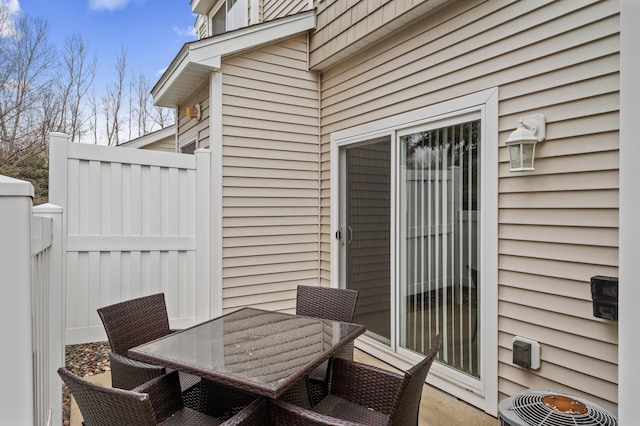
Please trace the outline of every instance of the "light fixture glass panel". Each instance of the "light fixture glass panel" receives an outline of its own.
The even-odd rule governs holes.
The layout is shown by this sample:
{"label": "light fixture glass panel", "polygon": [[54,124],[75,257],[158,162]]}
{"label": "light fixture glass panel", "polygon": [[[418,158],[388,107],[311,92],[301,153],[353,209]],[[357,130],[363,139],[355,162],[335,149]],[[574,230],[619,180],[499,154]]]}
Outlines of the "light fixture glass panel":
{"label": "light fixture glass panel", "polygon": [[522,169],[529,169],[533,170],[534,155],[535,149],[535,143],[533,144],[522,144]]}
{"label": "light fixture glass panel", "polygon": [[522,168],[521,144],[508,145],[511,165],[511,170],[517,170]]}

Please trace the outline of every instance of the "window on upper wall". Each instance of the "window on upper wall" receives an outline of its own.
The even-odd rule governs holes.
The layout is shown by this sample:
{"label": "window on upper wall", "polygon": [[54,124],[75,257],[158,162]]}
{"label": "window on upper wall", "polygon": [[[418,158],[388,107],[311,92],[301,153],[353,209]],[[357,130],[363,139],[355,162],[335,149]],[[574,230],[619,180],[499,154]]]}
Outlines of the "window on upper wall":
{"label": "window on upper wall", "polygon": [[211,16],[211,31],[210,36],[218,35],[231,30],[246,26],[247,24],[248,5],[247,0],[227,0],[220,3]]}
{"label": "window on upper wall", "polygon": [[226,7],[219,7],[217,11],[214,14],[211,19],[211,36],[221,34],[226,31]]}

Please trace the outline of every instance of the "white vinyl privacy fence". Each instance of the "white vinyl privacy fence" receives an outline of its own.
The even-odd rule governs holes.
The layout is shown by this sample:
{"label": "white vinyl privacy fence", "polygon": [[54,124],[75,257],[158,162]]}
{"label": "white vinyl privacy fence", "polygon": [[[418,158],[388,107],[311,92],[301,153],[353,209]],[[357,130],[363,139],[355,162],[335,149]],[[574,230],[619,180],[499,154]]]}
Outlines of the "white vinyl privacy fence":
{"label": "white vinyl privacy fence", "polygon": [[0,281],[0,337],[3,343],[2,365],[3,369],[2,377],[4,385],[0,391],[0,411],[2,415],[1,424],[30,425],[61,425],[61,409],[62,397],[60,380],[55,370],[64,363],[64,344],[62,336],[62,285],[60,248],[61,244],[61,208],[49,204],[33,207],[33,186],[29,183],[0,175],[0,269],[2,273]]}
{"label": "white vinyl privacy fence", "polygon": [[0,335],[3,345],[3,386],[0,391],[0,424],[23,425],[61,425],[62,384],[56,369],[64,365],[64,345],[107,340],[96,311],[98,307],[157,292],[165,293],[172,328],[184,327],[211,318],[215,294],[211,278],[210,151],[200,150],[194,155],[177,154],[70,143],[66,135],[54,133],[50,136],[49,204],[33,207],[33,188],[30,183],[0,175]]}
{"label": "white vinyl privacy fence", "polygon": [[199,150],[195,155],[70,143],[64,134],[52,134],[50,146],[50,201],[63,208],[63,273],[65,285],[65,344],[72,344],[107,340],[96,310],[100,307],[128,299],[164,291],[172,327],[184,327],[210,318],[211,295],[210,220],[210,151]]}

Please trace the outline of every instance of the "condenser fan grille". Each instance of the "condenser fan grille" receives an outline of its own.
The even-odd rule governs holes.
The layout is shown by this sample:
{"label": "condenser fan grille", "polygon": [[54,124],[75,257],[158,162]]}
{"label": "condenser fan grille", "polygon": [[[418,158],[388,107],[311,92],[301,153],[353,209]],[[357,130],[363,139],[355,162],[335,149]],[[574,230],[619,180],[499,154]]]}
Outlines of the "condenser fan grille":
{"label": "condenser fan grille", "polygon": [[546,391],[528,390],[513,397],[511,409],[528,425],[543,426],[551,425],[556,426],[617,426],[617,420],[615,416],[598,406],[573,396]]}

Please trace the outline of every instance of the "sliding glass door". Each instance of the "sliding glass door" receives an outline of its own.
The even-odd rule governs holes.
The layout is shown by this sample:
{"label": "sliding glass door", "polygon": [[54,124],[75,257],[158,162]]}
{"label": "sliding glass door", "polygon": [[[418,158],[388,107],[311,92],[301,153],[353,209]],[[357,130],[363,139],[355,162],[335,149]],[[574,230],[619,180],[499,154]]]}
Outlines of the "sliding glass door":
{"label": "sliding glass door", "polygon": [[441,127],[411,129],[398,134],[399,155],[398,174],[398,233],[399,313],[398,318],[400,347],[422,354],[427,352],[434,337],[438,334],[442,336],[442,346],[438,356],[439,361],[455,370],[479,379],[478,288],[481,284],[478,280],[479,260],[477,218],[479,214],[479,187],[480,119]]}
{"label": "sliding glass door", "polygon": [[[341,225],[337,236],[340,241],[342,281],[346,288],[360,290],[360,296],[355,321],[366,325],[368,335],[386,346],[402,348],[419,354],[426,354],[434,337],[439,333],[443,341],[437,360],[449,367],[472,378],[480,378],[479,359],[479,268],[478,232],[477,219],[479,215],[480,120],[467,120],[442,126],[406,129],[389,136],[344,146],[340,152],[341,181]],[[396,262],[391,268],[392,254]],[[392,220],[394,209],[397,223]]]}
{"label": "sliding glass door", "polygon": [[428,351],[436,335],[441,335],[442,345],[429,376],[432,384],[490,413],[496,413],[498,380],[497,302],[498,146],[498,93],[495,88],[483,91],[331,133],[331,219],[336,238],[332,242],[332,280],[339,286],[361,291],[355,320],[367,326],[367,332],[357,343],[359,348],[401,369],[414,364]]}

